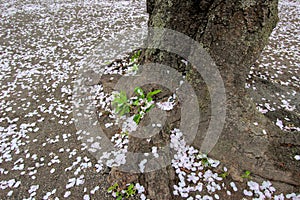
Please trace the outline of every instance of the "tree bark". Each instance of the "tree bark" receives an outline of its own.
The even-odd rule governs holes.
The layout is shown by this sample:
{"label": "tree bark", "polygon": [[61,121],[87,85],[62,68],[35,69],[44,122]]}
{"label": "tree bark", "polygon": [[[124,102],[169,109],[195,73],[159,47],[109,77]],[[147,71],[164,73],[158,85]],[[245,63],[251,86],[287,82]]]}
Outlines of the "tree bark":
{"label": "tree bark", "polygon": [[[277,166],[279,162],[276,149],[280,147],[284,140],[299,141],[299,134],[285,134],[267,118],[257,111],[245,88],[245,81],[251,67],[260,55],[278,21],[278,0],[253,1],[249,0],[229,0],[225,1],[217,0],[171,0],[167,1],[157,0],[147,0],[147,9],[149,16],[148,27],[168,28],[182,33],[192,38],[204,46],[217,65],[225,85],[227,101],[227,114],[226,123],[220,139],[210,155],[230,166],[233,178],[238,179],[243,170],[250,170],[260,177],[275,181],[282,190],[291,190],[300,185],[299,178],[300,174],[295,170],[284,171]],[[185,67],[177,56],[158,50],[147,50],[146,55],[146,62],[156,62],[163,63],[187,74],[189,80],[199,97],[209,96],[205,84],[200,75],[190,68]],[[207,119],[200,127],[194,145],[200,148],[203,140],[201,134],[208,126],[210,118],[210,99],[200,98],[201,117]],[[262,133],[263,129],[267,132],[267,136]]]}
{"label": "tree bark", "polygon": [[[259,56],[267,42],[270,35],[278,20],[278,0],[265,0],[261,1],[245,0],[170,0],[166,1],[160,0],[147,0],[147,11],[149,15],[148,27],[168,28],[183,33],[203,45],[215,62],[223,79],[226,91],[227,114],[225,126],[217,144],[209,155],[216,159],[220,160],[230,168],[230,174],[234,179],[239,180],[243,170],[249,170],[258,177],[275,181],[282,191],[291,191],[300,186],[300,173],[296,170],[285,171],[276,166],[279,161],[276,154],[276,148],[280,146],[284,137],[300,142],[299,134],[284,134],[267,118],[257,111],[245,88],[245,82],[250,68]],[[177,56],[164,51],[150,49],[145,52],[145,62],[153,62],[162,63],[174,68],[185,74],[188,80],[193,87],[198,97],[202,97],[199,101],[201,116],[203,122],[199,127],[198,133],[193,145],[200,148],[203,140],[201,133],[207,129],[211,117],[209,96],[207,87],[200,74],[194,71],[191,66],[186,67]],[[149,193],[149,199],[173,199],[171,190],[174,180],[174,171],[170,168],[164,168],[159,171],[148,173],[140,177],[140,181],[144,183]],[[141,142],[133,144],[133,149],[142,149]],[[264,129],[268,135],[261,134]]]}

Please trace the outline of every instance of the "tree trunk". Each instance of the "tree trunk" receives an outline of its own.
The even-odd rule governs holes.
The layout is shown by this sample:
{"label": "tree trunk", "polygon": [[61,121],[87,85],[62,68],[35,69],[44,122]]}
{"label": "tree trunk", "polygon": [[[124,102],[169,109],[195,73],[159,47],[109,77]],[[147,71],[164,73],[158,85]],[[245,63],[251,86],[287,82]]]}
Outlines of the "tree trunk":
{"label": "tree trunk", "polygon": [[[249,0],[172,0],[165,1],[161,0],[147,0],[147,10],[149,14],[149,27],[168,28],[182,33],[192,38],[203,45],[215,62],[224,82],[226,93],[227,113],[226,122],[221,136],[217,144],[209,154],[212,158],[219,159],[229,167],[232,177],[238,180],[243,170],[249,170],[258,177],[271,180],[278,183],[282,190],[292,190],[300,185],[298,171],[285,171],[276,166],[279,161],[276,154],[276,148],[280,146],[284,136],[299,142],[299,134],[283,134],[271,121],[256,110],[255,106],[245,89],[245,82],[250,68],[259,56],[267,42],[270,35],[278,20],[278,0],[253,1]],[[162,51],[150,49],[146,51],[145,62],[156,62],[165,64],[176,69],[181,72],[185,73],[187,78],[199,97],[209,96],[206,85],[201,76],[190,67],[185,67],[178,56]],[[169,168],[143,175],[143,180],[149,193],[149,199],[172,199],[172,192],[169,188],[172,183],[173,171]],[[207,129],[210,119],[210,99],[200,98],[199,103],[201,110],[201,117],[206,119],[199,127],[198,134],[193,144],[200,149],[203,139],[201,133]],[[267,131],[267,135],[263,134],[263,130]],[[134,149],[144,147],[139,146]]]}

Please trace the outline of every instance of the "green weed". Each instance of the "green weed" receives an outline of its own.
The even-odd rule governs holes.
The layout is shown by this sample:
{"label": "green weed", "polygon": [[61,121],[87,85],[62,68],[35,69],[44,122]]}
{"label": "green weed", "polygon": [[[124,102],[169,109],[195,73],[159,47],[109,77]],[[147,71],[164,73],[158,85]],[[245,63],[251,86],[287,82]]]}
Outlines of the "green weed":
{"label": "green weed", "polygon": [[116,94],[112,102],[112,106],[116,107],[115,108],[116,113],[120,115],[121,116],[122,116],[130,112],[130,106],[129,101],[125,92],[123,91],[119,92],[121,93]]}
{"label": "green weed", "polygon": [[251,172],[247,170],[246,170],[242,176],[240,177],[247,179],[251,179],[251,175],[250,177],[251,173]]}
{"label": "green weed", "polygon": [[132,183],[127,186],[127,188],[121,191],[118,190],[119,188],[118,184],[116,182],[114,185],[110,186],[107,190],[108,193],[112,193],[115,192],[116,200],[122,200],[123,198],[127,198],[127,199],[135,195],[136,193],[136,189],[134,188],[134,184]]}

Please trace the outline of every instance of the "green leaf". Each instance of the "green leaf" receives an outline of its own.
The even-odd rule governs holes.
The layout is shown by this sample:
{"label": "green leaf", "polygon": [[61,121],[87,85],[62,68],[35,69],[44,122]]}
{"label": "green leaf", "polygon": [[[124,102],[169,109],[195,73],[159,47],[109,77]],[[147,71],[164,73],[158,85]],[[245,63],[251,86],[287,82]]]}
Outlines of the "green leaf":
{"label": "green leaf", "polygon": [[136,124],[139,124],[141,117],[141,115],[140,114],[136,114],[133,119],[134,122],[136,122]]}
{"label": "green leaf", "polygon": [[127,105],[123,105],[120,107],[121,109],[119,113],[120,116],[122,116],[130,112],[130,107]]}
{"label": "green leaf", "polygon": [[132,105],[137,106],[139,103],[139,99],[138,99],[134,101]]}
{"label": "green leaf", "polygon": [[149,102],[151,102],[153,99],[154,98],[148,97],[147,100]]}
{"label": "green leaf", "polygon": [[116,189],[118,187],[118,183],[113,184],[115,185],[110,186],[107,190],[108,193],[109,191],[109,193]]}
{"label": "green leaf", "polygon": [[221,177],[224,179],[229,175],[228,172],[223,172],[225,173],[220,174],[220,178]]}
{"label": "green leaf", "polygon": [[112,106],[116,107],[115,108],[116,113],[122,116],[123,115],[130,112],[130,108],[127,96],[125,91],[122,91],[118,94],[116,94],[112,102]]}
{"label": "green leaf", "polygon": [[126,193],[126,197],[129,198],[129,197],[134,195],[135,193],[135,191],[133,190],[128,191]]}
{"label": "green leaf", "polygon": [[141,54],[141,50],[138,50],[136,53],[136,54],[138,58]]}
{"label": "green leaf", "polygon": [[113,185],[112,187],[111,185],[107,190],[108,193],[112,192],[114,189]]}
{"label": "green leaf", "polygon": [[150,98],[155,95],[161,92],[161,90],[155,90],[153,91],[148,93],[146,97],[147,99]]}
{"label": "green leaf", "polygon": [[128,187],[128,190],[132,190],[134,187],[135,186],[131,183]]}
{"label": "green leaf", "polygon": [[129,198],[129,197],[134,195],[136,192],[136,190],[134,190],[134,184],[131,183],[127,188],[126,193],[126,197]]}
{"label": "green leaf", "polygon": [[134,70],[132,71],[138,71],[139,67],[139,65],[135,64],[134,64],[132,69]]}
{"label": "green leaf", "polygon": [[207,158],[202,158],[202,164],[205,166],[210,166],[210,163],[209,163]]}
{"label": "green leaf", "polygon": [[117,112],[115,113],[119,113],[121,111],[121,107],[116,107],[115,111]]}
{"label": "green leaf", "polygon": [[130,62],[135,62],[135,60],[139,58],[141,54],[141,50],[138,51],[134,53],[136,54],[133,54],[130,60]]}
{"label": "green leaf", "polygon": [[153,107],[154,107],[156,106],[152,104],[150,107],[145,110],[146,113],[150,111]]}
{"label": "green leaf", "polygon": [[123,198],[122,194],[120,192],[116,192],[116,196],[117,196],[116,200],[122,200]]}
{"label": "green leaf", "polygon": [[117,196],[116,200],[122,200],[122,196]]}
{"label": "green leaf", "polygon": [[251,176],[251,172],[248,170],[246,170],[242,176],[242,178],[246,178],[247,179],[251,178],[250,174]]}
{"label": "green leaf", "polygon": [[145,98],[144,92],[140,87],[136,87],[134,90],[134,92],[138,95],[139,95],[140,98]]}
{"label": "green leaf", "polygon": [[120,94],[120,100],[122,100],[124,102],[128,101],[127,100],[127,95],[125,91],[121,91]]}

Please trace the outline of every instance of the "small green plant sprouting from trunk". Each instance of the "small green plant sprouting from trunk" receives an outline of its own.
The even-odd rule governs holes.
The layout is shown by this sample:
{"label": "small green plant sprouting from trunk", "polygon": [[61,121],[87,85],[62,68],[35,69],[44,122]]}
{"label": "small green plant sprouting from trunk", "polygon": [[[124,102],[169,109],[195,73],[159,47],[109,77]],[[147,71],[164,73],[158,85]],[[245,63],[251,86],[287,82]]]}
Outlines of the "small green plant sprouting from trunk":
{"label": "small green plant sprouting from trunk", "polygon": [[118,190],[119,187],[117,183],[113,184],[115,185],[110,186],[107,190],[108,193],[112,193],[115,192],[115,194],[116,200],[122,200],[123,196],[121,192],[119,191]]}
{"label": "small green plant sprouting from trunk", "polygon": [[141,54],[141,50],[139,50],[135,52],[132,56],[130,60],[131,63],[133,63],[137,61]]}
{"label": "small green plant sprouting from trunk", "polygon": [[136,51],[133,55],[132,55],[130,59],[129,64],[130,67],[128,68],[131,73],[133,72],[133,74],[136,74],[139,69],[140,66],[138,62],[141,55],[141,50]]}
{"label": "small green plant sprouting from trunk", "polygon": [[136,189],[135,191],[134,184],[132,183],[130,184],[129,185],[125,191],[126,197],[127,198],[128,198],[135,195],[136,193]]}
{"label": "small green plant sprouting from trunk", "polygon": [[111,105],[115,107],[115,112],[121,116],[122,116],[133,111],[135,114],[133,119],[138,125],[140,121],[144,116],[147,113],[154,107],[153,100],[153,96],[161,92],[161,90],[157,90],[151,91],[146,94],[144,92],[140,87],[135,87],[134,91],[137,96],[133,97],[129,99],[127,97],[126,92],[122,91],[119,93],[115,94],[115,95]]}
{"label": "small green plant sprouting from trunk", "polygon": [[107,190],[108,193],[110,193],[118,189],[118,183],[113,184],[115,185],[110,186]]}
{"label": "small green plant sprouting from trunk", "polygon": [[150,92],[145,95],[144,91],[139,87],[135,87],[134,91],[137,95],[137,98],[133,101],[132,105],[137,106],[138,108],[138,113],[134,116],[133,120],[138,124],[145,114],[146,113],[150,112],[150,111],[154,106],[152,103],[153,99],[152,97],[157,94],[161,92],[161,90],[155,90]]}
{"label": "small green plant sprouting from trunk", "polygon": [[127,199],[135,195],[136,194],[136,190],[133,183],[128,184],[127,186],[128,187],[123,190],[119,190],[119,187],[117,183],[113,184],[115,185],[110,186],[107,190],[108,193],[115,193],[114,195],[116,198],[116,200],[122,200],[123,198],[127,198]]}
{"label": "small green plant sprouting from trunk", "polygon": [[132,67],[132,71],[135,72],[137,72],[139,68],[139,65],[138,64],[134,64]]}
{"label": "small green plant sprouting from trunk", "polygon": [[220,174],[221,175],[218,175],[224,179],[226,179],[229,175],[229,173],[228,172],[224,172]]}
{"label": "small green plant sprouting from trunk", "polygon": [[130,112],[130,105],[127,97],[126,92],[122,91],[120,93],[116,94],[112,102],[112,106],[115,106],[115,110],[117,114],[120,114],[118,115],[122,116]]}
{"label": "small green plant sprouting from trunk", "polygon": [[250,177],[251,173],[251,172],[247,170],[246,170],[242,176],[240,177],[247,179],[251,179],[251,175]]}
{"label": "small green plant sprouting from trunk", "polygon": [[200,159],[203,166],[207,167],[211,167],[209,166],[211,165],[206,154],[199,154],[198,157],[198,159]]}

